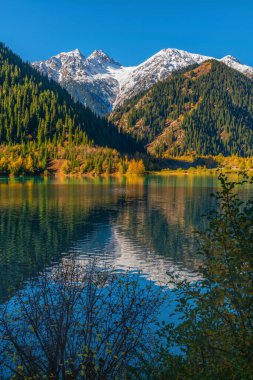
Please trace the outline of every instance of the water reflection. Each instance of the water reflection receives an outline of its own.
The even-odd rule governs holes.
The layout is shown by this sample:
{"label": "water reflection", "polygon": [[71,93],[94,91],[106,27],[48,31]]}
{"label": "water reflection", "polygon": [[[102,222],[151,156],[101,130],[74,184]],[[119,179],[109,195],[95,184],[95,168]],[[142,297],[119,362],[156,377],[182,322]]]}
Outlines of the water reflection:
{"label": "water reflection", "polygon": [[0,184],[0,263],[1,267],[0,288],[0,298],[3,300],[12,295],[30,276],[34,275],[51,263],[59,260],[63,255],[75,252],[84,258],[88,255],[99,255],[121,269],[132,267],[139,269],[148,277],[157,282],[165,283],[168,270],[176,270],[187,276],[191,276],[200,261],[195,254],[195,240],[192,232],[201,225],[201,216],[210,206],[210,194],[217,184],[216,178],[207,176],[169,176],[167,177],[149,177],[130,179],[104,178],[88,179],[43,179],[13,180],[1,179]]}

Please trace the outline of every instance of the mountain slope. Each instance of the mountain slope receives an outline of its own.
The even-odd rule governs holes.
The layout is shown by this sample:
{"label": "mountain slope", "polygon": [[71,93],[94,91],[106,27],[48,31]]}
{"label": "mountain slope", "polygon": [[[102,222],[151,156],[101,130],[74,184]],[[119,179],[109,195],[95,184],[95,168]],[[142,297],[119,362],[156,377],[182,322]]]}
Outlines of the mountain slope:
{"label": "mountain slope", "polygon": [[124,67],[112,59],[107,55],[101,51],[95,51],[86,59],[77,48],[76,50],[66,53],[62,53],[55,56],[46,61],[39,62],[35,62],[31,65],[45,75],[46,75],[60,83],[62,87],[66,88],[76,102],[78,101],[88,106],[94,111],[100,115],[104,115],[111,111],[113,105],[120,90],[120,84],[132,69]]}
{"label": "mountain slope", "polygon": [[223,57],[220,61],[226,64],[227,66],[236,70],[248,77],[252,79],[253,79],[253,68],[251,67],[240,63],[237,59],[230,55]]}
{"label": "mountain slope", "polygon": [[[51,141],[57,144],[63,144],[65,141],[79,143],[87,143],[93,140],[97,145],[113,147],[124,151],[135,150],[136,146],[129,137],[120,135],[115,127],[106,120],[98,117],[89,109],[79,103],[75,103],[67,92],[59,84],[44,77],[40,74],[28,64],[24,62],[3,44],[0,44],[0,143],[10,144],[17,143],[25,143],[33,141],[39,144],[46,143]],[[75,74],[78,75],[78,69]]]}
{"label": "mountain slope", "polygon": [[[173,73],[188,66],[201,63],[212,58],[206,56],[190,53],[182,50],[174,49],[163,49],[149,59],[137,66],[129,67],[125,67],[115,61],[102,51],[95,51],[86,59],[77,48],[76,50],[66,53],[59,54],[45,61],[35,62],[31,64],[42,73],[59,82],[62,87],[66,88],[73,98],[88,106],[98,114],[105,115],[122,104],[128,99],[143,91],[148,89],[157,82],[165,79]],[[221,61],[247,76],[253,78],[253,68],[239,63],[236,59],[231,56],[225,56]]]}
{"label": "mountain slope", "polygon": [[237,154],[244,156],[253,155],[253,81],[222,63],[214,60],[209,60],[190,70],[175,75],[163,82],[156,84],[149,90],[131,99],[118,109],[113,112],[110,119],[122,129],[147,145],[149,152],[158,156],[164,156],[196,153],[205,155],[210,154],[216,155],[222,153],[226,155]]}

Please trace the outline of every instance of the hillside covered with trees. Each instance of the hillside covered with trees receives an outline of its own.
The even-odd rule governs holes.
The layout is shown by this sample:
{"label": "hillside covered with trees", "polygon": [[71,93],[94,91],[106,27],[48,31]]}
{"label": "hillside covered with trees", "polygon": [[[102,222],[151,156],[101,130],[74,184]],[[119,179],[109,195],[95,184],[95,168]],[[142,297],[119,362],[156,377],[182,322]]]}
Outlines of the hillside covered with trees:
{"label": "hillside covered with trees", "polygon": [[[207,61],[198,66],[189,68],[176,74],[168,79],[155,85],[149,90],[134,97],[110,115],[109,120],[97,116],[88,108],[74,101],[68,93],[57,83],[40,74],[4,45],[0,43],[0,174],[15,175],[61,172],[65,174],[92,174],[96,175],[121,173],[142,174],[146,169],[152,170],[171,165],[167,159],[175,156],[199,156],[216,155],[250,157],[253,153],[253,81],[222,63],[215,61]],[[151,156],[143,155],[145,145]],[[166,160],[155,161],[154,157]]]}
{"label": "hillside covered with trees", "polygon": [[222,63],[212,60],[195,67],[176,74],[168,79],[155,85],[149,90],[131,99],[110,115],[110,120],[119,126],[122,131],[126,131],[147,146],[148,151],[158,157],[199,154],[200,155],[215,155],[222,154],[226,156],[234,154],[241,156],[249,156],[253,154],[253,81]]}
{"label": "hillside covered with trees", "polygon": [[[71,147],[81,146],[92,147],[96,153],[99,168],[103,164],[99,160],[99,147],[107,147],[108,157],[104,154],[106,162],[112,161],[113,153],[117,150],[116,159],[118,163],[118,152],[132,154],[143,150],[141,145],[135,142],[133,138],[128,134],[119,133],[117,127],[103,118],[98,117],[87,107],[73,101],[69,94],[58,84],[39,73],[28,64],[23,61],[2,43],[0,43],[0,174],[31,174],[43,172],[47,167],[50,160],[57,159],[65,159],[69,161],[69,165],[73,165],[72,161],[78,162],[78,156],[71,152]],[[80,166],[84,163],[79,161]],[[108,173],[107,164],[105,169]],[[96,161],[93,166],[96,167]]]}

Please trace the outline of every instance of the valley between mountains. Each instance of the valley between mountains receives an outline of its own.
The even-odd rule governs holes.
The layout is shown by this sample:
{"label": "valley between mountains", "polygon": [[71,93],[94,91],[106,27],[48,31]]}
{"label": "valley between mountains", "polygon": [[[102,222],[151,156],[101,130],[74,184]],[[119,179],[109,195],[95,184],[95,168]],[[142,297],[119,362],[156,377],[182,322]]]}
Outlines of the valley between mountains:
{"label": "valley between mountains", "polygon": [[67,53],[61,53],[45,61],[26,63],[3,44],[0,44],[0,174],[9,175],[62,174],[73,175],[87,175],[142,174],[148,171],[158,171],[165,168],[196,171],[224,167],[228,170],[253,170],[253,68],[242,64],[230,56],[218,59],[175,49],[166,49],[162,50],[138,66],[125,67],[101,51],[95,51],[86,59],[78,49]]}

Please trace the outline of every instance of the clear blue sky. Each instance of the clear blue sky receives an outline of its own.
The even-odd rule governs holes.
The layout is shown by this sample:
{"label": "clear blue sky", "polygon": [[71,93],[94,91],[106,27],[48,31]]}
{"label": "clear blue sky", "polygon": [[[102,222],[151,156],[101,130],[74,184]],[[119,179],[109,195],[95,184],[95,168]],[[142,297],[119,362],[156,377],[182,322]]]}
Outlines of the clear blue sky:
{"label": "clear blue sky", "polygon": [[89,0],[0,0],[1,19],[0,24],[0,40],[4,42],[23,58],[28,61],[45,59],[62,51],[67,51],[79,48],[86,57],[95,49],[101,49],[123,64],[128,65],[136,65],[163,48],[174,47],[219,58],[228,54],[232,54],[245,64],[253,65],[253,0],[198,0],[194,1],[180,0]]}

